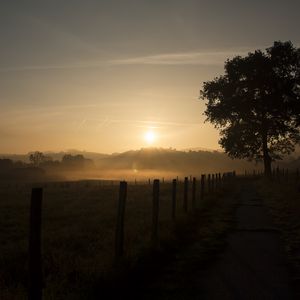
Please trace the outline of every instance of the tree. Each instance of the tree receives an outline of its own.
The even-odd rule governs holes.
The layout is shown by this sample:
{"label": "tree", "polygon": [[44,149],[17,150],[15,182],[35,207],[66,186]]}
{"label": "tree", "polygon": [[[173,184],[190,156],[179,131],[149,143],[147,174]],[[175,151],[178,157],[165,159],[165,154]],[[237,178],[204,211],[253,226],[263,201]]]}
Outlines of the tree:
{"label": "tree", "polygon": [[38,166],[44,163],[52,161],[52,158],[49,156],[44,155],[42,152],[36,151],[35,152],[30,154],[29,157],[29,161],[36,166]]}
{"label": "tree", "polygon": [[29,157],[30,162],[36,166],[38,166],[43,162],[44,158],[44,154],[42,152],[36,151],[35,152],[30,154]]}
{"label": "tree", "polygon": [[200,94],[200,99],[207,100],[205,113],[207,120],[214,124],[220,131],[221,138],[219,142],[229,156],[233,158],[246,158],[250,160],[263,160],[266,176],[271,175],[271,162],[277,159],[282,159],[283,155],[291,153],[300,139],[300,49],[295,48],[291,42],[274,42],[273,46],[263,51],[257,49],[254,53],[250,53],[245,57],[237,56],[225,62],[225,74],[203,84]]}

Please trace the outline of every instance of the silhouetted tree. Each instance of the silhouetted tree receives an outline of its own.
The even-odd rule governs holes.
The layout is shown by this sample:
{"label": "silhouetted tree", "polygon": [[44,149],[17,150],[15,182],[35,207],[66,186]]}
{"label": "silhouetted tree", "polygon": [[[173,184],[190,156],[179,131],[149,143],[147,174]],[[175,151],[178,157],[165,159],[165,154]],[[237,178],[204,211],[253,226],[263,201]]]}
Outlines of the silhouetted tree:
{"label": "silhouetted tree", "polygon": [[52,157],[45,155],[42,152],[36,151],[35,152],[30,154],[29,157],[29,161],[36,166],[41,166],[39,165],[44,164],[52,161]]}
{"label": "silhouetted tree", "polygon": [[38,151],[34,151],[36,152],[30,154],[29,157],[29,161],[36,166],[38,166],[43,162],[45,157],[43,153]]}
{"label": "silhouetted tree", "polygon": [[266,175],[271,175],[271,161],[281,159],[284,154],[288,154],[294,151],[295,145],[299,141],[300,111],[300,49],[295,48],[291,42],[274,42],[273,46],[269,48],[264,52],[260,50],[250,53],[245,57],[238,56],[225,62],[225,74],[203,84],[203,88],[200,92],[200,98],[208,100],[205,113],[207,120],[214,124],[220,131],[221,137],[219,142],[229,156],[236,158],[243,158],[259,160],[263,160]]}

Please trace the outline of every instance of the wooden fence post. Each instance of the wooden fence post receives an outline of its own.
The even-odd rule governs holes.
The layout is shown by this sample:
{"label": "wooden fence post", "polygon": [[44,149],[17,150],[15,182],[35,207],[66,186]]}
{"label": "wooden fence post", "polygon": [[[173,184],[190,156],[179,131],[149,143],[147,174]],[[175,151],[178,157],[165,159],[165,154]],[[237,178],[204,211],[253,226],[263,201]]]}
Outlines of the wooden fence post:
{"label": "wooden fence post", "polygon": [[184,182],[184,199],[183,208],[185,213],[187,213],[188,209],[188,177],[185,177]]}
{"label": "wooden fence post", "polygon": [[195,209],[196,207],[196,179],[197,178],[193,177],[192,188],[192,209]]}
{"label": "wooden fence post", "polygon": [[176,214],[176,198],[177,184],[177,180],[175,179],[173,179],[172,184],[172,220],[175,220]]}
{"label": "wooden fence post", "polygon": [[153,201],[152,220],[152,234],[151,241],[152,239],[152,244],[154,247],[157,246],[158,242],[158,230],[159,212],[159,185],[160,183],[158,179],[155,179],[153,182]]}
{"label": "wooden fence post", "polygon": [[41,215],[42,211],[43,188],[33,188],[31,194],[30,216],[29,247],[29,300],[42,300],[42,290],[43,284],[42,267],[41,242],[41,223],[42,219]]}
{"label": "wooden fence post", "polygon": [[119,198],[117,216],[116,230],[115,241],[115,258],[117,262],[123,255],[124,253],[124,223],[125,211],[127,192],[127,183],[126,181],[122,181],[120,182],[119,193]]}
{"label": "wooden fence post", "polygon": [[205,186],[205,176],[203,173],[201,176],[201,186],[200,195],[200,199],[202,202],[204,198]]}

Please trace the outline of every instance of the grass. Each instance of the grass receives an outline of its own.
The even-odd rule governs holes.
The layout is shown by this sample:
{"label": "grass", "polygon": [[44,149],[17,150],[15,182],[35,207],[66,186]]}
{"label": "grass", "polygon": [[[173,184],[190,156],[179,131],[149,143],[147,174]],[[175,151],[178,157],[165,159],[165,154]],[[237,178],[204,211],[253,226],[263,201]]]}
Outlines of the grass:
{"label": "grass", "polygon": [[[44,187],[42,237],[44,280],[45,280],[44,299],[91,299],[97,296],[100,287],[116,279],[116,270],[113,266],[114,235],[118,194],[118,185],[109,183],[100,185],[96,182],[47,183]],[[168,261],[166,257],[172,257],[172,253],[180,251],[182,245],[191,244],[195,236],[202,241],[201,247],[203,262],[223,243],[221,237],[228,229],[232,217],[233,201],[223,201],[227,192],[222,190],[210,197],[206,196],[206,201],[199,204],[197,213],[192,213],[187,217],[183,212],[183,184],[178,184],[177,211],[177,223],[171,223],[171,183],[163,183],[160,189],[160,215],[159,228],[161,244],[158,251],[152,253],[150,245],[150,239],[152,200],[152,187],[147,184],[129,185],[125,222],[125,248],[126,256],[123,264],[124,270],[117,269],[117,274],[132,277],[145,272],[147,263],[155,265],[154,260],[162,265]],[[28,260],[27,256],[28,242],[29,205],[31,185],[18,185],[0,186],[0,238],[1,242],[0,257],[0,299],[27,299],[27,288]],[[197,190],[197,200],[201,196]],[[189,207],[191,207],[191,197],[189,197]]]}
{"label": "grass", "polygon": [[287,179],[289,180],[281,178],[281,181],[276,180],[272,182],[260,182],[258,185],[260,192],[266,204],[267,205],[275,223],[280,231],[289,265],[292,282],[296,295],[300,298],[300,217],[300,181],[291,176]]}

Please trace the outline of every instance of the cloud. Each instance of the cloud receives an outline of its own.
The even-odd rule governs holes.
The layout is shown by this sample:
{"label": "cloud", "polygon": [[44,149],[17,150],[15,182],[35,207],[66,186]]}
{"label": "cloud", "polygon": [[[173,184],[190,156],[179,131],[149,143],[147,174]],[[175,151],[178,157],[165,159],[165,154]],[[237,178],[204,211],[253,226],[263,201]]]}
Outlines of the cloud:
{"label": "cloud", "polygon": [[222,50],[200,51],[176,53],[165,53],[147,56],[142,56],[127,58],[107,60],[83,61],[79,61],[74,63],[66,64],[40,65],[15,66],[11,67],[0,67],[0,72],[29,71],[39,71],[72,69],[95,68],[100,68],[104,66],[141,65],[217,65],[223,65],[225,60],[234,56],[239,55],[243,56],[257,48],[258,47],[241,47],[233,49],[233,48]]}
{"label": "cloud", "polygon": [[248,52],[253,50],[255,48],[240,48],[236,50],[213,51],[197,52],[173,53],[152,55],[150,56],[145,56],[130,58],[111,60],[110,63],[114,65],[132,65],[136,64],[153,65],[222,65],[227,58],[233,57],[237,55],[247,55]]}
{"label": "cloud", "polygon": [[29,65],[25,66],[5,67],[0,68],[0,72],[4,72],[25,71],[37,71],[58,70],[76,69],[91,68],[96,68],[101,67],[108,64],[104,61],[99,61],[97,62],[82,62],[71,64],[60,64],[54,65],[56,64],[50,65]]}
{"label": "cloud", "polygon": [[[232,47],[220,49],[213,49],[202,51],[190,51],[179,53],[165,53],[146,56],[140,56],[128,58],[110,60],[108,63],[114,65],[177,65],[223,65],[226,60],[235,56],[246,56],[249,52],[253,52],[257,49],[261,49],[263,50],[271,46],[261,45],[255,46]],[[300,43],[294,43],[295,47],[300,47]]]}
{"label": "cloud", "polygon": [[104,125],[107,126],[112,125],[113,123],[117,124],[115,123],[124,124],[122,123],[130,124],[136,127],[154,128],[158,128],[168,126],[181,126],[179,127],[186,126],[198,126],[200,122],[183,122],[163,121],[150,121],[140,120],[120,119],[111,119],[107,118],[103,121],[104,122],[99,124],[100,127]]}

